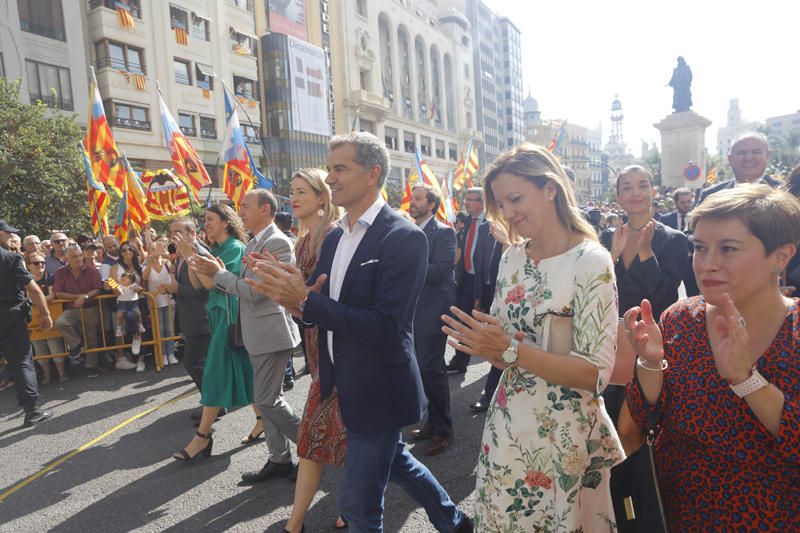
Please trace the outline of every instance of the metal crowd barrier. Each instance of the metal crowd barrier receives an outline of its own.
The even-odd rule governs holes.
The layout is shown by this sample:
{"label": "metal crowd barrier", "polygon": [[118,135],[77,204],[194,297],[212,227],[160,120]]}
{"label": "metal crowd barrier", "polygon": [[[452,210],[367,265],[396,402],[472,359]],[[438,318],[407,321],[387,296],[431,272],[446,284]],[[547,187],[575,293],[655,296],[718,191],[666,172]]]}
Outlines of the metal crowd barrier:
{"label": "metal crowd barrier", "polygon": [[[178,340],[182,337],[176,335],[165,337],[161,337],[161,327],[157,310],[155,295],[149,292],[141,292],[140,295],[147,296],[152,334],[152,340],[141,342],[141,346],[154,346],[155,371],[161,371],[164,365],[163,342]],[[100,294],[89,300],[97,300],[100,325],[100,335],[102,339],[102,346],[87,348],[86,324],[83,311],[84,307],[79,308],[81,312],[81,327],[85,347],[80,351],[84,353],[102,352],[132,347],[131,343],[115,344],[106,344],[106,330],[104,326],[105,314],[103,308],[103,301],[109,299],[117,299],[115,294]],[[35,307],[33,319],[29,325],[29,332],[31,336],[31,341],[63,337],[55,326],[50,330],[43,332],[38,327],[38,312]],[[72,302],[69,300],[54,300],[49,303],[54,324],[60,313],[61,305]],[[44,360],[69,356],[67,351],[62,353],[34,356],[33,361]],[[58,314],[54,314],[54,309],[58,309]]]}

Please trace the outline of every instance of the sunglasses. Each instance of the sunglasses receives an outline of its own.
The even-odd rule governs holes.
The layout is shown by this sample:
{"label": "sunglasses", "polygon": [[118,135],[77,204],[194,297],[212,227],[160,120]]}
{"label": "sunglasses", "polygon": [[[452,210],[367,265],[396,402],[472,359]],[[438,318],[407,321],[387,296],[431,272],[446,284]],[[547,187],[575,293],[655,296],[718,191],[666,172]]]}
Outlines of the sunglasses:
{"label": "sunglasses", "polygon": [[122,253],[127,252],[133,252],[134,250],[130,248],[123,248],[120,250]]}
{"label": "sunglasses", "polygon": [[67,241],[67,239],[55,239],[50,241],[53,243],[62,243]]}
{"label": "sunglasses", "polygon": [[43,261],[32,261],[27,263],[30,265],[43,266],[47,264]]}

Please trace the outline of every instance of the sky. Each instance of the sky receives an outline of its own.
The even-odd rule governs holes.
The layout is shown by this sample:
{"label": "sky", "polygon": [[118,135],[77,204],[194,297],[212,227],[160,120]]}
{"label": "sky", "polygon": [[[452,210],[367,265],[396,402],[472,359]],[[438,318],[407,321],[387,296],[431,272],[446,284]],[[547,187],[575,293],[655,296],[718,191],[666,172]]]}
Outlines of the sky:
{"label": "sky", "polygon": [[548,2],[528,2],[517,0],[483,0],[498,14],[509,17],[521,31],[525,98],[529,89],[538,102],[544,119],[561,118],[591,128],[602,122],[604,145],[610,133],[610,110],[615,94],[619,95],[624,115],[624,139],[632,153],[638,157],[641,151],[641,139],[660,144],[660,133],[652,125],[672,113],[672,89],[667,85],[679,54],[685,58],[693,73],[693,110],[713,121],[705,133],[708,152],[715,155],[717,129],[726,124],[730,98],[738,98],[744,121],[764,121],[768,117],[793,113],[800,110],[800,32],[796,29],[800,16],[800,3],[796,0],[760,0],[756,2],[709,0],[675,0],[656,2],[625,0],[594,1],[588,0],[559,0]]}

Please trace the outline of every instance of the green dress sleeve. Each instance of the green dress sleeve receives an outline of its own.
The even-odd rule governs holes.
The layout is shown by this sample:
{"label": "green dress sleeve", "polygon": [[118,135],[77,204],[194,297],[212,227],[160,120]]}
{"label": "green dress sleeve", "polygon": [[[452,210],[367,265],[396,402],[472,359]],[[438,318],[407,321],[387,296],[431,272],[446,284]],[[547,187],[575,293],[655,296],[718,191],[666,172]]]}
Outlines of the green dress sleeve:
{"label": "green dress sleeve", "polygon": [[[241,274],[242,264],[242,258],[244,254],[245,246],[242,242],[233,237],[230,237],[221,244],[213,246],[211,251],[214,256],[222,260],[227,271],[237,275]],[[234,296],[227,296],[222,292],[216,289],[211,289],[209,293],[208,308],[210,309],[216,306],[225,309],[227,304],[230,308],[231,320],[234,321],[238,318],[238,298]]]}

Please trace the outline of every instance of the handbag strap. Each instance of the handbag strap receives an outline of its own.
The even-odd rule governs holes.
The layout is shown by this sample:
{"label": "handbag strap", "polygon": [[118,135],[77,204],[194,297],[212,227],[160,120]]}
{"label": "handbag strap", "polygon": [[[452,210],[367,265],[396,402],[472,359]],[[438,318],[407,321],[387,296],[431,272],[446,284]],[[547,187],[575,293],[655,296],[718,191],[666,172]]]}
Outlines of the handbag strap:
{"label": "handbag strap", "polygon": [[228,326],[232,325],[230,310],[229,299],[228,301],[229,296],[226,292],[225,295],[225,300],[226,306],[225,304],[226,310],[227,322]]}

